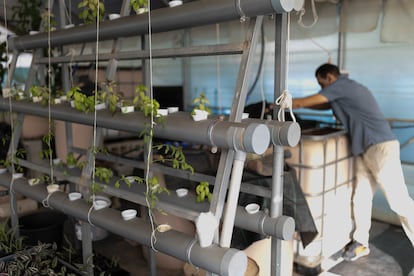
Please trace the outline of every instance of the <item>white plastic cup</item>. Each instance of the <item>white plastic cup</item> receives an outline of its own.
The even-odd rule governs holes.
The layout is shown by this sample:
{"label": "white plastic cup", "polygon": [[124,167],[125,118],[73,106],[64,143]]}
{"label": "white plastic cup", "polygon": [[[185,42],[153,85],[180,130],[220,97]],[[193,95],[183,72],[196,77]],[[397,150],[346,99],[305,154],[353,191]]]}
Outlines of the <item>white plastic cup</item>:
{"label": "white plastic cup", "polygon": [[82,196],[82,194],[78,192],[72,192],[68,194],[68,195],[70,201],[74,201],[80,199]]}
{"label": "white plastic cup", "polygon": [[109,19],[112,20],[120,18],[120,14],[114,14],[116,13],[112,14],[109,14]]}
{"label": "white plastic cup", "polygon": [[180,189],[176,189],[176,193],[178,197],[185,197],[188,193],[188,189],[184,188],[178,188]]}
{"label": "white plastic cup", "polygon": [[59,190],[59,185],[57,184],[51,184],[47,185],[47,190],[49,194],[53,193]]}
{"label": "white plastic cup", "polygon": [[137,210],[133,209],[127,209],[121,212],[121,214],[122,218],[126,221],[130,220],[136,217],[137,213]]}
{"label": "white plastic cup", "polygon": [[251,203],[245,206],[245,208],[246,212],[250,214],[254,214],[258,212],[260,210],[260,206],[258,204],[254,203]]}

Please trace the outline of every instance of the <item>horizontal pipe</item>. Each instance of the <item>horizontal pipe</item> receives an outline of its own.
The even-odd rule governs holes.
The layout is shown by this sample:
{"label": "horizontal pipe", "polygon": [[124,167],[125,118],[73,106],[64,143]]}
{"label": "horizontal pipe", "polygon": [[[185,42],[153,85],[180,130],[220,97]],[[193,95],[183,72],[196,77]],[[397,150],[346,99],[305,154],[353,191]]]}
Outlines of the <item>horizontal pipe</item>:
{"label": "horizontal pipe", "polygon": [[[91,205],[84,200],[69,201],[67,194],[59,191],[48,196],[45,185],[40,184],[31,187],[24,178],[14,180],[12,188],[15,192],[40,202],[47,200],[48,207],[62,212],[77,219],[85,221],[90,221],[93,225],[107,230],[113,233],[147,246],[151,246],[152,229],[148,221],[138,218],[124,222],[119,211],[111,208],[107,208],[96,211],[89,212]],[[157,241],[154,245],[155,249],[159,251],[175,257],[184,261],[205,269],[219,275],[243,275],[247,267],[247,258],[244,252],[232,248],[228,249],[219,247],[215,245],[205,248],[200,247],[193,236],[175,230],[171,230],[166,232],[156,232]],[[10,189],[11,178],[11,174],[4,174],[0,176],[0,185]]]}
{"label": "horizontal pipe", "polygon": [[[260,15],[265,15],[292,11],[291,2],[295,2],[299,0],[285,1],[287,0],[200,0],[187,3],[178,7],[172,8],[162,8],[151,11],[151,32],[156,33],[201,26],[233,20],[245,17],[254,17]],[[50,36],[46,33],[42,33],[17,37],[11,37],[8,43],[10,50],[23,50],[39,48],[53,47],[78,43],[83,43],[95,41],[97,36],[96,24],[89,24],[67,29],[61,29],[50,32]],[[148,24],[148,14],[135,15],[125,16],[115,20],[108,20],[99,23],[99,36],[100,40],[108,40],[123,37],[137,36],[147,34],[149,29]]]}
{"label": "horizontal pipe", "polygon": [[283,240],[291,240],[295,231],[295,222],[293,218],[286,216],[282,216],[275,218],[271,218],[266,212],[262,211],[258,212],[254,214],[250,214],[241,206],[237,206],[237,214],[235,218],[235,225],[241,228],[254,232],[268,236],[271,236]]}
{"label": "horizontal pipe", "polygon": [[245,119],[241,122],[253,123],[254,122],[258,123],[259,122],[266,124],[269,129],[272,143],[274,145],[293,147],[299,143],[301,135],[301,130],[300,125],[296,122],[292,122],[290,121],[286,122],[282,122],[271,120],[266,120],[252,119],[248,118],[250,119]]}
{"label": "horizontal pipe", "polygon": [[[196,56],[229,55],[241,54],[244,48],[244,44],[239,43],[237,44],[192,46],[190,47],[186,47],[167,49],[158,49],[129,51],[110,53],[99,53],[97,58],[101,61],[107,61],[113,58],[119,60],[133,60],[145,58],[149,58],[150,56],[155,59],[158,58],[190,57]],[[96,62],[96,54],[80,54],[68,54],[64,56],[48,57],[40,58],[36,60],[36,64],[61,63],[90,62]]]}
{"label": "horizontal pipe", "polygon": [[[154,126],[155,137],[180,141],[184,141],[223,148],[232,149],[252,153],[260,154],[264,153],[268,146],[270,141],[270,134],[268,128],[263,124],[257,122],[238,124],[226,121],[208,119],[200,121],[194,121],[189,113],[183,112],[176,112],[165,116],[166,122],[161,125]],[[136,112],[125,114],[118,112],[113,114],[108,110],[99,110],[97,115],[96,122],[97,127],[129,132],[138,135],[149,123],[149,118],[145,117],[142,112]],[[93,113],[83,113],[71,107],[67,103],[51,106],[50,111],[51,119],[83,124],[93,126],[95,118]],[[43,117],[49,117],[48,109],[37,103],[29,103],[25,101],[13,101],[12,106],[13,112]],[[8,99],[0,98],[0,110],[8,111],[10,108]]]}
{"label": "horizontal pipe", "polygon": [[[259,212],[255,214],[248,214],[242,206],[238,206],[236,211],[235,226],[257,233],[275,237],[281,239],[286,240],[290,240],[294,230],[294,221],[287,217],[272,218],[264,212]],[[159,200],[154,207],[164,210],[170,214],[189,220],[194,221],[200,212],[207,212],[209,207],[207,203],[196,203],[195,195],[190,192],[186,197],[185,202],[172,191],[169,195],[165,194],[158,195]],[[117,188],[110,184],[101,184],[104,188],[105,192],[109,195],[125,199],[131,202],[142,205],[146,204],[144,193],[146,192],[145,185],[137,184],[128,187],[121,182],[121,186]],[[74,183],[78,183],[80,178],[80,172],[74,168],[69,172],[55,168],[54,173],[57,178],[67,180]],[[19,160],[19,164],[25,167],[47,174],[50,172],[50,168],[47,167],[48,163],[43,165],[35,165],[25,160]],[[169,168],[164,166],[163,170]],[[162,165],[158,165],[160,168]],[[255,187],[256,185],[251,185]]]}

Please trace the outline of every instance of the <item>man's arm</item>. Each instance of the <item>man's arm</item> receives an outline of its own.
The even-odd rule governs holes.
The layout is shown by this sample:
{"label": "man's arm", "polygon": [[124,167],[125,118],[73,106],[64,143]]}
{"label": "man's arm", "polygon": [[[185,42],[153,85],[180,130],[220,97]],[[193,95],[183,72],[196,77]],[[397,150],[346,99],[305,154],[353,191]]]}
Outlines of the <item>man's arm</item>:
{"label": "man's arm", "polygon": [[292,99],[292,107],[293,109],[300,108],[306,108],[317,109],[321,110],[330,108],[329,100],[324,96],[320,94],[315,94],[310,96],[301,98],[296,98]]}

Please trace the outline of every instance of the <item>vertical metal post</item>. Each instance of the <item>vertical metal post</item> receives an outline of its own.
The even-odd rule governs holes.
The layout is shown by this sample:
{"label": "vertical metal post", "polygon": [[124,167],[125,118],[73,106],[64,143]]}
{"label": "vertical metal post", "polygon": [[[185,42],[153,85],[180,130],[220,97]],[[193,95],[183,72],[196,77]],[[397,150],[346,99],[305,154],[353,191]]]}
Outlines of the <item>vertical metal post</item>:
{"label": "vertical metal post", "polygon": [[[233,99],[232,109],[229,117],[229,121],[241,121],[242,112],[244,108],[244,104],[248,88],[247,86],[248,80],[247,76],[251,67],[254,51],[258,38],[258,32],[260,31],[263,20],[263,16],[259,16],[253,21],[246,39],[248,42],[241,59],[240,68],[236,85],[234,98]],[[220,220],[223,212],[225,197],[228,184],[228,180],[230,176],[231,165],[233,161],[235,153],[233,150],[224,150],[221,155],[212,199],[210,206],[210,210],[218,220]]]}
{"label": "vertical metal post", "polygon": [[[286,87],[286,77],[287,73],[285,69],[286,65],[287,39],[288,13],[275,14],[275,78],[274,76],[275,84],[274,99],[278,98],[281,93]],[[270,216],[273,217],[277,217],[282,215],[283,201],[283,175],[284,155],[284,151],[283,147],[274,145],[273,158],[272,194]],[[282,251],[281,249],[282,241],[272,237],[271,240],[271,275],[281,275],[281,257]],[[274,112],[274,118],[276,118],[278,110],[275,107]]]}
{"label": "vertical metal post", "polygon": [[[343,32],[343,25],[344,23],[341,16],[339,16],[339,23],[338,42],[338,51],[337,64],[338,68],[343,69],[345,68],[345,52],[346,34],[347,33]],[[340,1],[339,6],[339,12],[341,11],[342,7],[342,1]]]}
{"label": "vertical metal post", "polygon": [[[91,231],[92,226],[88,223],[83,223],[81,228],[82,234],[82,249],[83,263],[86,268],[88,275],[93,276],[93,255],[92,236]],[[88,183],[94,180],[90,178],[94,169],[95,148],[90,148],[87,152],[87,165],[83,168],[80,181],[80,188],[84,198],[90,198],[90,193],[87,187],[89,187],[91,183]],[[102,129],[97,129],[96,138],[96,143],[97,145],[102,143]]]}
{"label": "vertical metal post", "polygon": [[[113,56],[120,51],[121,47],[121,39],[123,38],[117,38],[113,40],[112,48],[111,52],[112,58],[109,60],[106,72],[106,79],[109,81],[114,81],[116,78],[116,73],[118,65],[118,60]],[[124,0],[121,7],[120,15],[123,16],[128,16],[130,13],[130,1],[128,0]]]}
{"label": "vertical metal post", "polygon": [[[13,169],[15,165],[14,160],[15,156],[12,155],[13,152],[15,154],[18,148],[19,142],[21,136],[22,128],[22,123],[24,119],[24,114],[20,113],[17,116],[15,122],[11,124],[14,126],[11,130],[12,130],[12,138],[10,142],[7,156],[12,159],[13,164],[12,164]],[[19,224],[17,208],[17,203],[15,193],[13,189],[12,190],[12,185],[14,180],[12,176],[9,192],[10,196],[10,206],[11,210],[10,214],[11,218],[11,225],[15,229],[15,233],[19,238]],[[12,173],[15,173],[14,168]],[[9,115],[12,116],[12,114]],[[13,120],[13,118],[10,119]]]}
{"label": "vertical metal post", "polygon": [[[63,62],[63,64],[61,64],[62,70],[61,74],[62,80],[62,87],[64,91],[66,91],[70,88],[69,81],[69,70],[68,66],[71,66]],[[59,10],[59,17],[60,21],[59,23],[59,27],[62,28],[67,24],[66,17],[65,5],[64,0],[60,0],[58,4]],[[66,47],[61,46],[61,52],[64,53]]]}

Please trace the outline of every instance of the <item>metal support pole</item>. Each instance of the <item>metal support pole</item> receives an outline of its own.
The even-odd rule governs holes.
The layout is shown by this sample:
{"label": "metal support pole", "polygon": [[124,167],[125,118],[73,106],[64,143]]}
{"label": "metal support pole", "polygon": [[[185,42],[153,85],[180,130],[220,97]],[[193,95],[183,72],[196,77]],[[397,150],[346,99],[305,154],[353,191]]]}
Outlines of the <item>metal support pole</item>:
{"label": "metal support pole", "polygon": [[246,157],[246,153],[237,150],[233,164],[232,175],[229,186],[227,200],[222,226],[222,230],[220,238],[220,247],[230,247],[233,230],[234,226],[234,222],[238,200],[241,182],[242,175],[244,166],[244,162]]}
{"label": "metal support pole", "polygon": [[[286,87],[286,78],[287,72],[285,71],[286,65],[287,34],[288,18],[288,14],[275,14],[275,72],[275,89],[274,96],[275,100]],[[284,150],[282,146],[274,145],[273,152],[273,165],[272,188],[272,194],[270,216],[273,217],[278,217],[282,215],[283,203],[283,178],[284,156]],[[271,275],[277,276],[281,275],[281,255],[282,253],[281,246],[282,240],[273,238],[271,240]],[[278,110],[274,108],[274,116],[276,119]]]}
{"label": "metal support pole", "polygon": [[[13,127],[11,128],[12,134],[7,155],[7,158],[11,158],[12,164],[12,173],[15,174],[16,158],[15,154],[18,149],[20,137],[21,137],[22,123],[19,123],[24,121],[24,114],[18,114],[15,122],[10,123]],[[16,236],[19,236],[18,226],[19,226],[17,203],[15,194],[15,190],[9,188],[10,199],[11,219],[11,223],[12,227],[17,230],[16,232]],[[12,175],[12,177],[10,180],[10,186],[14,186],[15,180]],[[13,115],[11,112],[10,119],[13,120]]]}

